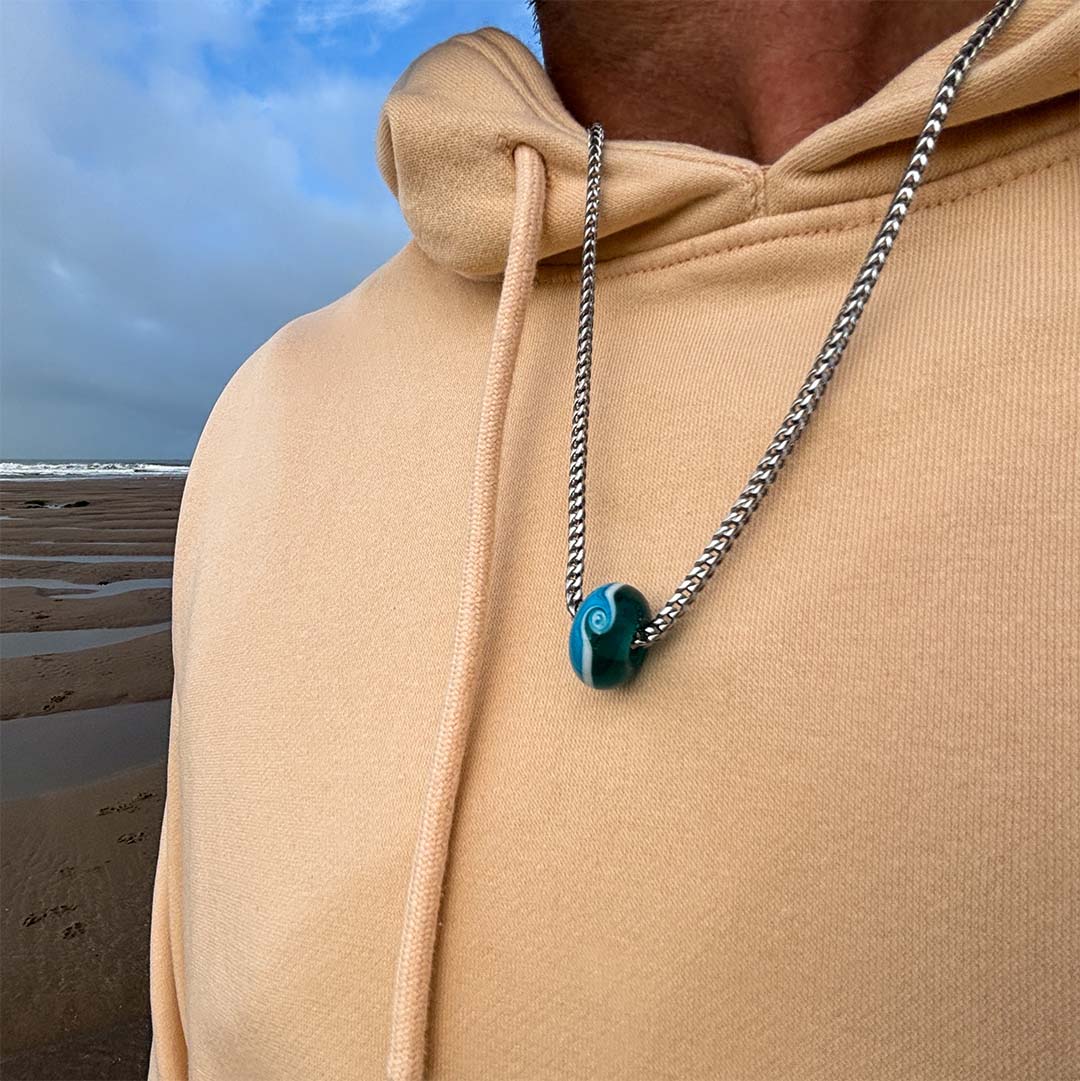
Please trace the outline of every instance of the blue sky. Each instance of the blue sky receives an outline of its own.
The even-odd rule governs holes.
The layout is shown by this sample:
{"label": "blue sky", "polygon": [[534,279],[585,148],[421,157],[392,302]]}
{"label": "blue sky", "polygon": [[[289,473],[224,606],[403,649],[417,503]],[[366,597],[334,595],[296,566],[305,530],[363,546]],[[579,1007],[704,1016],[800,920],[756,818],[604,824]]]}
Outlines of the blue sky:
{"label": "blue sky", "polygon": [[188,457],[220,389],[240,363],[283,323],[348,291],[407,241],[407,230],[374,165],[373,142],[379,108],[391,84],[412,58],[450,35],[486,25],[501,26],[539,51],[526,0],[79,0],[3,0],[0,76],[3,184],[0,198],[0,457]]}

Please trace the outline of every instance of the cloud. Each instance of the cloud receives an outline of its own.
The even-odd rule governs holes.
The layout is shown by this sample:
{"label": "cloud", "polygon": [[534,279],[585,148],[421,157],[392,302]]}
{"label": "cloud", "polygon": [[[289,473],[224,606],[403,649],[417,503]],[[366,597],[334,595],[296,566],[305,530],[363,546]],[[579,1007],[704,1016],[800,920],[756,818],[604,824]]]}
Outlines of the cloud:
{"label": "cloud", "polygon": [[[73,4],[13,1],[3,7],[4,180],[0,210],[3,228],[0,274],[4,457],[187,457],[216,395],[238,365],[285,321],[343,294],[401,246],[407,235],[396,206],[374,173],[372,146],[377,114],[392,77],[328,64],[268,23],[274,5],[246,3]],[[367,0],[363,3],[318,5],[328,14],[386,25],[410,17],[411,1]]]}
{"label": "cloud", "polygon": [[342,23],[370,16],[392,26],[401,25],[413,16],[419,7],[419,0],[307,0],[298,7],[297,24],[301,31],[323,31],[330,28],[338,28]]}

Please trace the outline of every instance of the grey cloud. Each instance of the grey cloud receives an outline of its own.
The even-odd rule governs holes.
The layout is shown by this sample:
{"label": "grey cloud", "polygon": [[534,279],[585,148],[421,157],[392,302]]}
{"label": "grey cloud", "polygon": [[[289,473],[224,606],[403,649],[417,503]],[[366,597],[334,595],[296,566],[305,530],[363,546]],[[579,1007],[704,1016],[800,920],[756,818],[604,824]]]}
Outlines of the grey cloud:
{"label": "grey cloud", "polygon": [[260,98],[247,94],[216,95],[188,60],[200,41],[213,34],[234,41],[245,32],[243,19],[217,5],[150,5],[177,26],[157,27],[167,47],[138,80],[109,65],[99,33],[112,52],[135,48],[147,28],[119,21],[97,27],[59,4],[4,4],[4,181],[2,195],[2,456],[188,456],[214,399],[237,365],[286,320],[340,296],[401,246],[407,235],[391,196],[371,180],[370,164],[377,111],[387,85],[313,71],[297,89]]}

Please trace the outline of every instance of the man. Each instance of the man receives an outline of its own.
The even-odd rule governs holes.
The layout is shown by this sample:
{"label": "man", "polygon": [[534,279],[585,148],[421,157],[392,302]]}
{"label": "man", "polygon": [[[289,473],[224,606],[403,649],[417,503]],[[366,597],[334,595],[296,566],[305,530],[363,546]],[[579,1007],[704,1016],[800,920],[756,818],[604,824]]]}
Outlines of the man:
{"label": "man", "polygon": [[[175,686],[168,797],[152,917],[153,1077],[473,1079],[1068,1078],[1080,1071],[1080,828],[1080,639],[1077,74],[1080,7],[1065,0],[1031,0],[1005,12],[956,93],[938,84],[985,14],[977,3],[607,2],[538,4],[546,72],[521,43],[493,29],[452,39],[415,61],[389,95],[378,132],[378,160],[414,234],[409,246],[345,297],[285,327],[236,373],[208,421],[185,492],[175,569]],[[805,396],[817,413],[788,412],[809,368],[847,349],[824,398],[820,377]],[[790,442],[761,458],[780,423]],[[597,228],[595,296],[588,229]]]}

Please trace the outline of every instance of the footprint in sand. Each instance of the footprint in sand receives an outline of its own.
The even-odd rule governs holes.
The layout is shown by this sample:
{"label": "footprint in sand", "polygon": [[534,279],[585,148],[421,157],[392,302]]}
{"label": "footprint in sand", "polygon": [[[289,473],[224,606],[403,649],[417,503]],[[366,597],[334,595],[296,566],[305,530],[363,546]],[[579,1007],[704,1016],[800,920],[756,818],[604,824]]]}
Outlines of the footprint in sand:
{"label": "footprint in sand", "polygon": [[63,903],[29,915],[22,920],[22,927],[29,927],[41,922],[50,916],[60,915],[74,910],[79,906],[76,904],[71,904]]}
{"label": "footprint in sand", "polygon": [[118,843],[133,844],[138,843],[143,841],[145,836],[145,831],[140,831],[136,833],[127,833],[123,834],[118,837]]}
{"label": "footprint in sand", "polygon": [[152,792],[143,791],[134,796],[132,799],[115,805],[109,805],[99,808],[97,812],[98,817],[114,813],[123,812],[131,813],[137,810],[137,804],[143,801],[156,798],[156,794]]}
{"label": "footprint in sand", "polygon": [[83,935],[87,931],[82,922],[77,921],[62,930],[62,938],[68,939]]}

